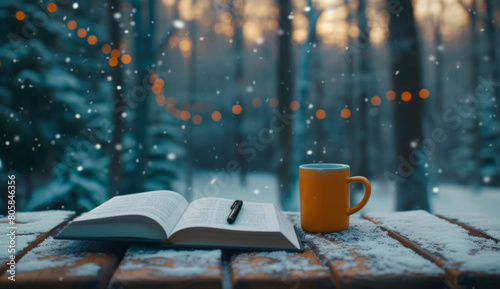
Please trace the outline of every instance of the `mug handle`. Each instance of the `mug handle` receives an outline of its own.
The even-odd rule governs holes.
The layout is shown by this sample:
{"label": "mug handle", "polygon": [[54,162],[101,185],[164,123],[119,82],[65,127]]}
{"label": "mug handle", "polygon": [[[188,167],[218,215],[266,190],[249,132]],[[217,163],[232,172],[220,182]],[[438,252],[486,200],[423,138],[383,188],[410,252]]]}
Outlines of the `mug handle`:
{"label": "mug handle", "polygon": [[347,209],[347,215],[351,215],[357,212],[363,208],[365,206],[369,199],[371,194],[371,185],[367,178],[360,176],[357,176],[353,177],[347,177],[346,182],[348,184],[355,182],[360,182],[364,184],[365,188],[365,193],[363,198],[359,204],[358,203],[355,207]]}

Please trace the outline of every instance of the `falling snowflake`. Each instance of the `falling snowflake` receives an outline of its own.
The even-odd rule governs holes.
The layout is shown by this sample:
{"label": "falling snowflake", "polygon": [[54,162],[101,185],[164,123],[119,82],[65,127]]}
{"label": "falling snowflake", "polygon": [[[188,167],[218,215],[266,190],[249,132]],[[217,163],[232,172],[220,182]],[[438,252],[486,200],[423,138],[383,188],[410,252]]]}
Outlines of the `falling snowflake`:
{"label": "falling snowflake", "polygon": [[172,25],[177,29],[183,29],[185,26],[185,22],[184,22],[181,20],[177,19],[173,21]]}

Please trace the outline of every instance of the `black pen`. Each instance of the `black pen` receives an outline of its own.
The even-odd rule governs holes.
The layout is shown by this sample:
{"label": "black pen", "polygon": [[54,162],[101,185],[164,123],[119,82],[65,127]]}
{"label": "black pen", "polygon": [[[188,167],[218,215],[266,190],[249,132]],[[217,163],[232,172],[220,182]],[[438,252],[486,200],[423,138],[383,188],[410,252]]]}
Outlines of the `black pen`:
{"label": "black pen", "polygon": [[233,224],[235,221],[237,217],[237,216],[241,209],[243,204],[243,201],[241,200],[235,200],[231,207],[231,211],[227,219],[227,221],[229,224]]}

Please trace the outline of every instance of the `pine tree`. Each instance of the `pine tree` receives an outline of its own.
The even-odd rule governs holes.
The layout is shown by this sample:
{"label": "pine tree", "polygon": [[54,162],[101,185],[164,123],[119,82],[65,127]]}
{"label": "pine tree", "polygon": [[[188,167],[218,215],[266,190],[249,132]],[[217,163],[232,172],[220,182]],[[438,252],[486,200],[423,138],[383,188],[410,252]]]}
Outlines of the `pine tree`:
{"label": "pine tree", "polygon": [[[97,147],[106,142],[106,134],[100,114],[102,113],[99,96],[91,96],[92,83],[99,83],[99,77],[92,79],[88,69],[97,70],[103,65],[87,55],[95,56],[86,40],[76,36],[76,31],[71,31],[65,26],[68,19],[76,19],[74,12],[65,10],[65,6],[58,6],[55,12],[48,11],[46,4],[34,1],[5,2],[1,7],[0,26],[6,28],[2,36],[0,55],[2,73],[0,87],[0,112],[6,121],[1,123],[1,142],[4,147],[0,151],[0,158],[3,164],[0,170],[4,172],[15,173],[25,186],[17,187],[20,209],[68,208],[80,211],[87,210],[105,201],[106,191],[102,174],[107,165],[107,160]],[[79,14],[78,25],[86,27],[89,21]],[[98,24],[94,24],[92,32],[100,38]],[[22,15],[19,11],[24,14],[24,18],[15,15]],[[101,135],[96,141],[97,134]]]}
{"label": "pine tree", "polygon": [[[394,117],[396,153],[401,164],[416,152],[412,144],[423,139],[422,120],[421,114],[423,101],[418,97],[422,82],[420,58],[420,51],[413,10],[412,2],[404,1],[399,5],[398,14],[393,16],[389,24],[390,38],[391,66],[394,73],[393,80],[393,87],[398,96],[406,92],[412,95],[411,101],[398,100],[394,101]],[[417,209],[430,210],[427,189],[427,180],[424,171],[423,161],[422,164],[418,164],[404,175],[404,181],[398,182],[397,191],[397,210],[408,210]],[[392,4],[387,1],[388,7]]]}

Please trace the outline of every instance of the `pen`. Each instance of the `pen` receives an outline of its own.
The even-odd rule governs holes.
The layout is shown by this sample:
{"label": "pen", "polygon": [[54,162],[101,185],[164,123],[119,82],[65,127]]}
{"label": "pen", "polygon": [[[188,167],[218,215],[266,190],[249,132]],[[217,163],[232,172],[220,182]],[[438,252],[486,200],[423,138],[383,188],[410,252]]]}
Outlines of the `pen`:
{"label": "pen", "polygon": [[241,210],[243,203],[243,201],[241,200],[235,200],[231,207],[231,211],[227,219],[227,221],[229,224],[233,224],[235,221],[240,210]]}

